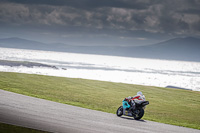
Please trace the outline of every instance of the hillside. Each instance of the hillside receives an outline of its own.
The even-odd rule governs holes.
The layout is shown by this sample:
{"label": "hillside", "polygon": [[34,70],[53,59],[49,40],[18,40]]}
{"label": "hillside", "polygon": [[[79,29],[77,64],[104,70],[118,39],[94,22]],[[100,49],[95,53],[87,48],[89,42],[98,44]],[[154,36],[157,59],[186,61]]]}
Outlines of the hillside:
{"label": "hillside", "polygon": [[91,54],[108,55],[120,56],[131,57],[142,58],[161,59],[172,60],[191,61],[195,61],[200,62],[200,39],[191,37],[186,37],[188,38],[177,38],[151,45],[143,46],[126,46],[128,47],[117,46],[76,46],[59,43],[49,44],[42,43],[40,42],[27,40],[18,38],[14,38],[0,39],[0,47],[14,48],[25,49],[33,49],[38,50],[57,51],[62,52],[81,53]]}
{"label": "hillside", "polygon": [[163,42],[153,45],[149,46],[149,49],[153,51],[154,53],[155,51],[154,56],[158,55],[160,58],[167,59],[184,60],[195,61],[199,61],[200,57],[200,52],[199,54],[200,48],[200,39],[189,37],[187,38],[178,38]]}
{"label": "hillside", "polygon": [[200,103],[200,92],[179,89],[169,88],[164,88],[149,86],[145,86],[129,84],[108,82],[92,80],[69,78],[47,76],[26,74],[16,73],[0,72],[0,89],[31,96],[44,99],[53,101],[72,105],[111,113],[115,114],[118,107],[122,105],[122,100],[126,97],[135,95],[138,91],[142,91],[146,98],[150,103],[145,110],[145,114],[143,119],[148,120],[164,123],[187,127],[193,128],[200,129],[200,117],[199,113]]}
{"label": "hillside", "polygon": [[0,47],[12,48],[27,49],[36,49],[36,50],[44,49],[49,46],[47,44],[35,41],[18,38],[14,37],[12,38],[6,38],[0,39]]}

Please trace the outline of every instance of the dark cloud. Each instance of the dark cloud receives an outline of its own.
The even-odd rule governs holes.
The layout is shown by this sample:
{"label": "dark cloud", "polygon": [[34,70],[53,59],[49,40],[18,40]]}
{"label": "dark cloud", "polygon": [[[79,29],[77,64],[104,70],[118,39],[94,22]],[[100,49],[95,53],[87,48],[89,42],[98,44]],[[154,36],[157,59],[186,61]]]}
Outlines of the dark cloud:
{"label": "dark cloud", "polygon": [[[178,13],[187,14],[194,14],[199,15],[200,13],[200,9],[185,9],[177,12],[180,12]],[[200,5],[199,4],[199,6],[200,6]]]}
{"label": "dark cloud", "polygon": [[81,40],[82,37],[94,40],[106,40],[111,43],[113,39],[113,44],[116,43],[115,39],[122,43],[127,42],[124,44],[131,44],[131,42],[142,42],[146,43],[151,40],[158,40],[158,41],[172,37],[181,36],[200,36],[200,9],[199,11],[200,4],[200,0],[170,0],[166,1],[150,0],[84,0],[11,0],[2,0],[0,4],[0,28],[8,29],[10,28],[22,31],[22,29],[26,29],[37,34],[37,32],[43,33],[45,34],[50,33],[61,40],[64,39],[76,38]]}
{"label": "dark cloud", "polygon": [[133,0],[135,1],[127,0],[38,0],[40,1],[34,0],[2,0],[5,2],[9,2],[23,4],[33,5],[31,4],[38,5],[44,5],[61,6],[67,6],[79,8],[83,8],[87,9],[103,7],[111,7],[126,8],[143,9],[147,8],[150,3],[148,0],[141,1],[139,0]]}

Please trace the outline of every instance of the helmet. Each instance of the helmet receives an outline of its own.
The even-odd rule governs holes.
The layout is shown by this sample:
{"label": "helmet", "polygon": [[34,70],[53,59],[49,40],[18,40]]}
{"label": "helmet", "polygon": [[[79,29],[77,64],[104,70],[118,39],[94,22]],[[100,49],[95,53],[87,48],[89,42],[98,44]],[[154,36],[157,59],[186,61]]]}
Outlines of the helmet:
{"label": "helmet", "polygon": [[136,95],[143,95],[141,91],[140,91],[136,93],[138,94]]}

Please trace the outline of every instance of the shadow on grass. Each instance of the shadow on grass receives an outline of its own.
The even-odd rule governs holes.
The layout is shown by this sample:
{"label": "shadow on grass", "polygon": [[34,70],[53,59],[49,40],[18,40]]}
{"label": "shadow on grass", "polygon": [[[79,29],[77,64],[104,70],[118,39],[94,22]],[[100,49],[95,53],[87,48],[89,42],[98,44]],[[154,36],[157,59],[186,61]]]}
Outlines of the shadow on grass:
{"label": "shadow on grass", "polygon": [[145,122],[147,121],[141,119],[139,120],[135,120],[134,118],[122,116],[119,118],[130,120],[134,120],[140,122]]}

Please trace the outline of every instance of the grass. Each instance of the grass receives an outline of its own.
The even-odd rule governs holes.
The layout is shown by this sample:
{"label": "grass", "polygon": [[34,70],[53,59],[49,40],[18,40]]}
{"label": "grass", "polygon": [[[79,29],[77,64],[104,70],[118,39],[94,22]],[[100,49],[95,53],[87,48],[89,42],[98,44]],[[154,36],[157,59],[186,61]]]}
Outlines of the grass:
{"label": "grass", "polygon": [[117,109],[121,104],[124,97],[131,96],[135,95],[137,91],[142,91],[146,98],[150,103],[147,107],[143,119],[148,120],[164,123],[187,127],[191,128],[200,129],[200,92],[186,90],[146,86],[118,83],[107,82],[91,80],[81,79],[67,78],[47,76],[15,73],[0,72],[0,89],[22,94],[58,102],[77,106],[111,113],[115,113]]}
{"label": "grass", "polygon": [[18,126],[2,123],[0,123],[0,132],[5,133],[48,133],[43,131],[27,128]]}

